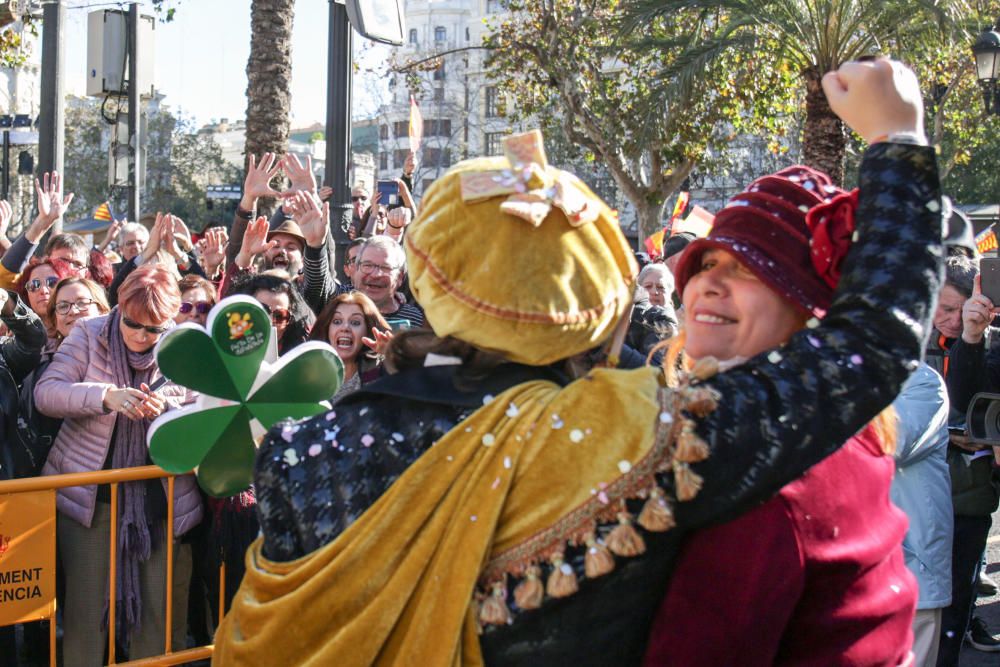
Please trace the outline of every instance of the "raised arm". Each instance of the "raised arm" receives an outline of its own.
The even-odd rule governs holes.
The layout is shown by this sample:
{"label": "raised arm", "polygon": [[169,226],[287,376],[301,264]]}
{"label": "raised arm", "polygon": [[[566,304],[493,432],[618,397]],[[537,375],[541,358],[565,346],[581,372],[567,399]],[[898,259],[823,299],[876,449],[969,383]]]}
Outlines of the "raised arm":
{"label": "raised arm", "polygon": [[677,520],[688,528],[719,520],[763,500],[834,451],[894,400],[905,380],[916,367],[929,329],[933,301],[941,283],[941,195],[933,147],[882,141],[883,136],[923,136],[922,114],[915,76],[901,66],[882,60],[868,63],[849,63],[823,80],[833,109],[873,145],[866,151],[861,167],[856,240],[844,263],[842,276],[832,305],[823,321],[794,335],[785,346],[760,355],[706,382],[721,395],[717,411],[698,422],[697,432],[711,445],[711,457],[691,467],[704,478],[704,489],[691,501],[676,504]]}

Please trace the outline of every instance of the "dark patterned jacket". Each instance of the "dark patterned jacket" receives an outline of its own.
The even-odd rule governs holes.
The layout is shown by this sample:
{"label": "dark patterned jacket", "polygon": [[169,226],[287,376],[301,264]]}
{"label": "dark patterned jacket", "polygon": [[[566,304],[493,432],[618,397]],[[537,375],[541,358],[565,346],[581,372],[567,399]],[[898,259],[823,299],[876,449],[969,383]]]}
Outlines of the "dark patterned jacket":
{"label": "dark patterned jacket", "polygon": [[[663,596],[684,531],[728,520],[760,503],[835,450],[890,403],[917,364],[929,327],[931,303],[941,283],[940,191],[933,148],[878,143],[867,151],[861,168],[857,242],[846,259],[839,290],[825,319],[818,327],[797,333],[784,347],[760,355],[706,383],[723,396],[717,411],[699,421],[698,432],[711,446],[712,456],[691,467],[704,478],[704,488],[692,501],[676,505],[677,530],[643,534],[648,549],[642,556],[619,560],[613,572],[594,579],[581,578],[579,593],[565,598],[547,599],[540,609],[520,612],[512,599],[507,600],[516,617],[510,626],[489,629],[480,639],[487,665],[630,665],[641,661],[652,616]],[[256,485],[266,558],[290,561],[330,542],[363,513],[421,453],[480,406],[484,393],[494,394],[527,379],[552,376],[554,370],[507,366],[470,392],[454,387],[455,368],[426,368],[382,379],[336,406],[332,422],[323,416],[299,424],[281,423],[270,432],[258,455]],[[322,438],[334,423],[339,448],[324,447],[315,458],[305,455],[312,442]],[[569,553],[568,560],[582,576],[582,553]],[[661,476],[660,486],[672,493],[673,477]],[[298,465],[288,466],[284,452],[297,452]]]}

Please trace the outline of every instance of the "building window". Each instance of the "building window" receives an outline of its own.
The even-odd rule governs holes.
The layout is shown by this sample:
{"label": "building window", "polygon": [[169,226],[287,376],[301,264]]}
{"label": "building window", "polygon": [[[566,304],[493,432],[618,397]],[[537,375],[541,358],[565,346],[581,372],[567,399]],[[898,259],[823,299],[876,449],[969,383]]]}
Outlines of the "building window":
{"label": "building window", "polygon": [[424,122],[424,135],[426,136],[451,137],[451,119],[426,119]]}
{"label": "building window", "polygon": [[394,133],[395,137],[400,138],[409,136],[409,125],[408,121],[398,121],[394,123]]}
{"label": "building window", "polygon": [[470,30],[467,26],[465,29],[465,39],[467,42],[470,41]]}
{"label": "building window", "polygon": [[486,88],[485,105],[485,114],[486,118],[494,118],[499,116],[499,98],[497,86],[490,86]]}
{"label": "building window", "polygon": [[446,28],[442,26],[437,26],[434,31],[434,41],[437,43],[445,42],[447,39]]}
{"label": "building window", "polygon": [[504,133],[500,132],[496,132],[494,133],[486,133],[484,143],[486,156],[498,156],[504,154],[503,143]]}
{"label": "building window", "polygon": [[380,125],[379,132],[379,138],[382,140],[389,140],[389,126],[385,124],[382,125]]}
{"label": "building window", "polygon": [[389,169],[388,164],[388,152],[381,152],[379,155],[379,169],[382,171],[386,171]]}
{"label": "building window", "polygon": [[446,79],[445,68],[444,62],[442,61],[438,68],[435,69],[433,73],[433,81],[443,81]]}
{"label": "building window", "polygon": [[410,152],[409,149],[398,149],[393,152],[394,167],[401,168]]}
{"label": "building window", "polygon": [[429,147],[423,149],[423,162],[429,167],[450,167],[451,163],[450,156],[450,149],[445,149]]}
{"label": "building window", "polygon": [[413,45],[418,45],[418,32],[415,28],[409,30],[409,43]]}
{"label": "building window", "polygon": [[445,102],[445,93],[444,88],[434,88],[434,96],[433,98],[435,102]]}

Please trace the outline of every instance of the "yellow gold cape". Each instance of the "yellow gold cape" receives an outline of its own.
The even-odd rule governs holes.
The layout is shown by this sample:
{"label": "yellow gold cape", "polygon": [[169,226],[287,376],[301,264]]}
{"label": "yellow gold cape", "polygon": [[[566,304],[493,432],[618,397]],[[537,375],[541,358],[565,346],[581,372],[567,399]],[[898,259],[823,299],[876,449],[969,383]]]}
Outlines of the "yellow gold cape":
{"label": "yellow gold cape", "polygon": [[525,567],[562,549],[566,541],[579,542],[597,523],[614,517],[625,497],[633,497],[652,483],[652,473],[663,467],[653,443],[670,418],[660,416],[664,403],[660,369],[647,368],[632,371],[598,370],[564,388],[540,380],[513,387],[470,416],[429,449],[361,517],[330,544],[294,562],[270,562],[261,555],[262,537],[248,550],[246,577],[216,637],[214,665],[417,665],[424,667],[481,664],[475,598],[478,584],[495,577],[523,573]]}

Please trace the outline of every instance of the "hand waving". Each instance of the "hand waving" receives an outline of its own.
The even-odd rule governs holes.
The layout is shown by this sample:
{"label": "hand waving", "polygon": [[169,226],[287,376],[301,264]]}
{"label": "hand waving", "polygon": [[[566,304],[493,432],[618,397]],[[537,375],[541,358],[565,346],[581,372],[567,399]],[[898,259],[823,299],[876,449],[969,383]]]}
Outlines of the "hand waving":
{"label": "hand waving", "polygon": [[248,159],[248,169],[244,184],[244,200],[248,198],[255,200],[262,197],[278,197],[282,194],[271,187],[270,182],[279,172],[282,166],[282,160],[277,158],[275,154],[269,152],[263,154],[258,162],[252,153]]}
{"label": "hand waving", "polygon": [[255,257],[267,251],[275,245],[276,241],[267,241],[269,226],[266,218],[262,216],[249,223],[243,238],[241,249],[235,260],[238,267],[245,269],[249,268]]}
{"label": "hand waving", "polygon": [[310,192],[301,191],[296,193],[294,198],[295,218],[309,246],[315,248],[323,247],[326,242],[329,225],[329,204],[325,202],[321,203],[318,197]]}
{"label": "hand waving", "polygon": [[63,197],[62,182],[61,177],[58,172],[45,173],[41,183],[36,177],[35,184],[39,217],[51,225],[64,214],[74,197],[73,192]]}
{"label": "hand waving", "polygon": [[282,193],[286,197],[301,191],[315,193],[317,189],[317,185],[312,168],[312,163],[311,156],[306,156],[306,164],[302,165],[297,156],[293,154],[288,154],[284,159],[284,169],[291,182],[291,188]]}

